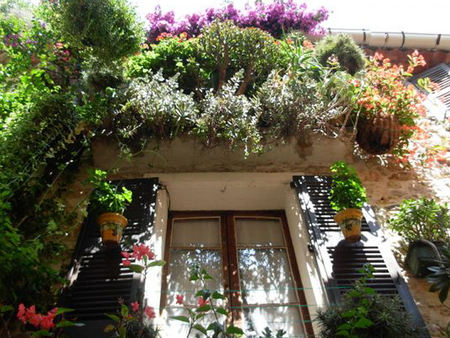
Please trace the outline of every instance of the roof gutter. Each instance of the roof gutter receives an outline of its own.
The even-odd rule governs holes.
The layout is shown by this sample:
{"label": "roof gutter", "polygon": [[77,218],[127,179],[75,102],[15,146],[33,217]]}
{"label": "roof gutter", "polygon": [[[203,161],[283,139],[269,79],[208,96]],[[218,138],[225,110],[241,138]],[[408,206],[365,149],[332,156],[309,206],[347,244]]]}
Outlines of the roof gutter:
{"label": "roof gutter", "polygon": [[378,32],[362,29],[341,29],[329,28],[328,30],[329,34],[341,34],[341,33],[349,35],[354,39],[356,43],[366,47],[389,48],[420,49],[430,49],[446,51],[450,51],[450,34],[436,34],[418,33],[396,32]]}

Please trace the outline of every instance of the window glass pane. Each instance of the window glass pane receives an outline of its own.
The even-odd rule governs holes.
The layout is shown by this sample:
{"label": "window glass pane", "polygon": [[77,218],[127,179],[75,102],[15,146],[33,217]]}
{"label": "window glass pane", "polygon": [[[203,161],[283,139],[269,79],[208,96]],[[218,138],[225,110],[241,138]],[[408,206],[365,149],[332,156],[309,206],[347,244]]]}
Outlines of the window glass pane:
{"label": "window glass pane", "polygon": [[284,243],[281,225],[279,219],[258,219],[236,218],[236,231],[237,245],[240,246],[284,246]]}
{"label": "window glass pane", "polygon": [[179,247],[220,247],[220,225],[219,218],[212,218],[210,219],[178,219],[174,220],[172,238],[172,246]]}
{"label": "window glass pane", "polygon": [[292,307],[284,306],[267,306],[269,307],[243,308],[244,318],[242,326],[246,337],[258,337],[262,336],[263,332],[266,327],[269,327],[275,337],[277,330],[283,330],[288,333],[283,337],[306,337],[298,307],[290,306]]}
{"label": "window glass pane", "polygon": [[206,287],[211,290],[223,291],[222,282],[222,261],[220,252],[213,250],[199,250],[201,249],[192,250],[172,249],[170,253],[170,258],[168,282],[168,290],[167,305],[176,305],[176,295],[183,295],[186,304],[197,305],[197,300],[195,294],[201,287],[198,282],[190,281],[191,268],[194,264],[204,269],[214,278],[206,282]]}
{"label": "window glass pane", "polygon": [[239,261],[239,272],[243,305],[250,304],[284,303],[297,302],[296,292],[290,271],[285,249],[238,249]]}

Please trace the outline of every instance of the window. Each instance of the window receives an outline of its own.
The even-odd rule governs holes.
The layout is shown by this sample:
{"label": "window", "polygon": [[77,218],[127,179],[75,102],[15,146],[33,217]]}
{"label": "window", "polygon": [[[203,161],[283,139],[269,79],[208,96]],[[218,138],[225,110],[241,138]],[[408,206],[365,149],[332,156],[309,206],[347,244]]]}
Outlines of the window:
{"label": "window", "polygon": [[[301,337],[312,332],[307,308],[304,306],[305,300],[284,214],[281,210],[268,212],[174,212],[170,214],[166,247],[166,259],[165,276],[161,301],[170,316],[179,315],[182,310],[176,303],[176,294],[184,294],[186,304],[195,304],[194,292],[199,287],[189,281],[189,267],[195,264],[207,270],[214,278],[206,287],[216,289],[228,296],[228,305],[232,311],[234,323],[242,328],[247,336],[260,336],[265,327],[269,327],[272,331],[283,329],[291,336]],[[175,321],[168,321],[170,334],[186,334],[182,324]]]}

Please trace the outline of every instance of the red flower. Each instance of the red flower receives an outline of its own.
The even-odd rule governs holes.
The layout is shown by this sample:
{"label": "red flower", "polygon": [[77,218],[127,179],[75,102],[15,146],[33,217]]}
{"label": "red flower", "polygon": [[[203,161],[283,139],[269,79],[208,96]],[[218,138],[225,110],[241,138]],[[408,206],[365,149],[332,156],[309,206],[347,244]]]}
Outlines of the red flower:
{"label": "red flower", "polygon": [[184,296],[182,295],[177,295],[176,298],[176,304],[180,304],[181,305],[183,304]]}
{"label": "red flower", "polygon": [[206,300],[202,297],[199,297],[198,300],[198,307],[201,307],[208,304],[208,300]]}
{"label": "red flower", "polygon": [[25,309],[26,309],[23,303],[22,303],[18,306],[18,310],[17,317],[22,323],[26,324],[26,322]]}
{"label": "red flower", "polygon": [[142,245],[134,245],[133,250],[132,256],[136,258],[137,260],[141,260],[146,256],[149,260],[153,260],[155,258],[155,254],[151,251],[149,247],[144,244],[140,244]]}
{"label": "red flower", "polygon": [[132,311],[135,312],[139,311],[140,306],[138,302],[136,301],[131,303]]}
{"label": "red flower", "polygon": [[149,306],[146,306],[144,312],[146,316],[150,319],[152,319],[156,317],[156,316],[155,312],[153,308]]}

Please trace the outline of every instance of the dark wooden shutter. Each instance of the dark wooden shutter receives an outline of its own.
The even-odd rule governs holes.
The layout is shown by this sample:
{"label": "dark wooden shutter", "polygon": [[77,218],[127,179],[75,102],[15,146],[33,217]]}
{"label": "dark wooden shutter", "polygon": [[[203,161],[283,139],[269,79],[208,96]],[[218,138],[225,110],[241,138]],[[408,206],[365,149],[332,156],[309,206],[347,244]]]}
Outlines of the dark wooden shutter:
{"label": "dark wooden shutter", "polygon": [[136,299],[138,290],[141,286],[139,276],[122,265],[121,250],[131,250],[133,244],[147,242],[151,236],[154,217],[158,179],[152,179],[136,179],[113,182],[120,186],[124,186],[133,192],[133,200],[131,205],[126,209],[124,213],[128,220],[128,225],[124,230],[121,247],[114,250],[105,248],[101,243],[99,228],[93,216],[89,214],[82,227],[74,254],[72,267],[68,275],[71,286],[65,290],[61,302],[64,307],[76,309],[68,315],[69,318],[75,318],[86,325],[80,328],[69,328],[65,331],[72,337],[104,337],[103,329],[109,322],[104,313],[116,313],[119,308],[118,298],[123,298],[126,303]]}
{"label": "dark wooden shutter", "polygon": [[[369,263],[373,265],[375,269],[374,278],[368,282],[368,286],[374,288],[376,292],[388,295],[399,295],[403,302],[406,310],[413,318],[414,323],[419,327],[426,327],[406,284],[400,274],[399,268],[389,247],[385,246],[381,238],[380,228],[375,218],[373,210],[367,204],[363,209],[364,218],[362,225],[362,241],[355,243],[348,243],[344,240],[339,227],[333,219],[335,212],[331,207],[328,200],[331,184],[330,176],[293,176],[293,186],[296,190],[310,237],[310,247],[315,253],[317,263],[327,290],[327,295],[331,303],[339,303],[342,296],[362,275],[357,271],[362,268],[364,264]],[[430,337],[425,328],[422,337]]]}

